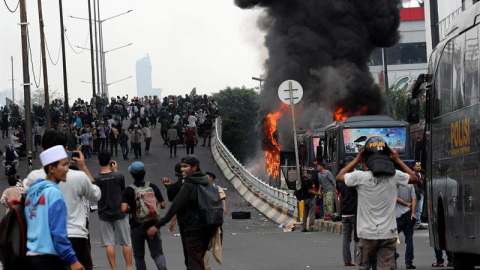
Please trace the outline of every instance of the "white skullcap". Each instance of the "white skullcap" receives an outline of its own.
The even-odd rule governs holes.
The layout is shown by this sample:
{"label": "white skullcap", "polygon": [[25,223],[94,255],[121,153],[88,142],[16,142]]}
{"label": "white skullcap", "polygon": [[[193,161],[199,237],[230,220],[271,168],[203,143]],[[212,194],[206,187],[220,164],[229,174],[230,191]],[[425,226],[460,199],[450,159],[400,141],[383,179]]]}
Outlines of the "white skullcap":
{"label": "white skullcap", "polygon": [[42,161],[42,166],[45,166],[60,160],[64,158],[67,158],[67,154],[64,147],[62,145],[58,145],[43,151],[40,155],[41,163]]}

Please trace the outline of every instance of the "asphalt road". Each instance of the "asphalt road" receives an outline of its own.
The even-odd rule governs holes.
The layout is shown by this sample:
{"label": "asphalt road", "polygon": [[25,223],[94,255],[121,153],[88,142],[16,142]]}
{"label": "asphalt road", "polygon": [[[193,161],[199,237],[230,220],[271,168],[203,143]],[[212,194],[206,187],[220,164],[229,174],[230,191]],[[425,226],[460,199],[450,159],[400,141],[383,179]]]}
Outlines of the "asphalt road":
{"label": "asphalt road", "polygon": [[[342,236],[322,232],[303,233],[296,231],[286,233],[274,223],[270,221],[252,207],[238,194],[233,186],[223,178],[211,155],[209,147],[201,147],[202,140],[195,149],[195,153],[199,158],[201,162],[200,168],[204,171],[213,171],[217,176],[218,184],[226,189],[228,212],[237,211],[252,211],[252,218],[248,220],[234,220],[227,214],[224,225],[223,266],[219,265],[211,259],[211,264],[214,269],[243,269],[247,270],[256,269],[294,270],[299,269],[356,269],[356,267],[344,267],[341,252]],[[174,166],[186,152],[185,147],[178,147],[177,152],[178,158],[169,158],[169,149],[163,143],[158,130],[152,130],[153,141],[151,148],[151,156],[142,156],[141,161],[145,163],[147,171],[146,180],[158,184],[166,200],[166,188],[160,184],[162,176],[173,177]],[[169,269],[185,269],[183,262],[183,256],[180,237],[175,236],[178,232],[178,228],[170,233],[165,226],[161,231],[163,242],[163,247]],[[430,265],[435,261],[433,249],[429,245],[428,231],[416,231],[414,236],[415,256],[414,264],[419,269],[432,269]],[[98,269],[109,269],[104,248],[100,247],[100,238],[98,214],[93,212],[90,216],[90,229],[92,245],[92,257]],[[124,162],[121,157],[115,159],[119,164],[119,170],[125,174],[127,186],[133,182],[127,171],[128,166],[133,160],[133,154],[130,154],[130,160]],[[92,156],[92,160],[86,162],[93,175],[99,173],[99,168],[96,156]],[[116,261],[118,269],[126,269],[120,247],[117,247]],[[398,251],[401,256],[398,261],[398,269],[405,269],[403,258],[405,244],[399,244]],[[22,178],[27,176],[26,159],[20,160],[19,173]],[[0,177],[0,190],[6,189],[8,185],[6,176],[2,173]],[[148,269],[156,269],[147,251],[146,258]],[[9,143],[8,139],[0,139],[0,145]],[[4,215],[5,211],[0,211],[0,218]],[[38,158],[34,165],[39,166]]]}

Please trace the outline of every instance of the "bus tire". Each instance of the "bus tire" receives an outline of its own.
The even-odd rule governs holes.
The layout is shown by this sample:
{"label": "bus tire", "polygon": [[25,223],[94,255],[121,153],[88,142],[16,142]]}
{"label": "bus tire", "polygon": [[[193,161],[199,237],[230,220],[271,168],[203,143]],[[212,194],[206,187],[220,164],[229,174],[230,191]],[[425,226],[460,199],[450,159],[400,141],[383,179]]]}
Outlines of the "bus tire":
{"label": "bus tire", "polygon": [[472,257],[471,254],[465,253],[455,253],[453,254],[454,260],[454,270],[474,270],[475,268],[475,262],[474,264],[475,259],[473,255]]}

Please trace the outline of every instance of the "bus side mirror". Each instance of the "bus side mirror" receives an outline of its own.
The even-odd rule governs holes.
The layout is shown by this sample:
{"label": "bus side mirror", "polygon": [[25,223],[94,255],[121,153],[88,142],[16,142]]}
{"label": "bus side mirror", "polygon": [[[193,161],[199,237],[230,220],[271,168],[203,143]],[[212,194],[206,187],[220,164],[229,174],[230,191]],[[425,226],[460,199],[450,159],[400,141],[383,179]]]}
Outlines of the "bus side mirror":
{"label": "bus side mirror", "polygon": [[415,124],[419,123],[420,119],[420,103],[419,99],[415,98],[411,98],[408,100],[407,107],[407,122],[409,122],[411,124]]}

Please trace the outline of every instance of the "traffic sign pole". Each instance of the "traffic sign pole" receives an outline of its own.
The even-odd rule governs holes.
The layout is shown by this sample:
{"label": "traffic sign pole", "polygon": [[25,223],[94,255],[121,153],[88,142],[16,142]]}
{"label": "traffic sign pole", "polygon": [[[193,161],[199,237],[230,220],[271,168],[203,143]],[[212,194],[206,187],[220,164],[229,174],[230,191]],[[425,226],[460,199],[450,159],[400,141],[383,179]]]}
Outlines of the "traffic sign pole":
{"label": "traffic sign pole", "polygon": [[[295,103],[294,102],[293,90],[292,81],[289,81],[289,86],[290,102],[292,118],[292,125],[294,136],[294,140],[295,154],[296,162],[297,180],[299,180],[300,178],[300,172],[299,159],[298,146],[296,128],[295,118],[294,107]],[[297,189],[301,182],[297,181]]]}

